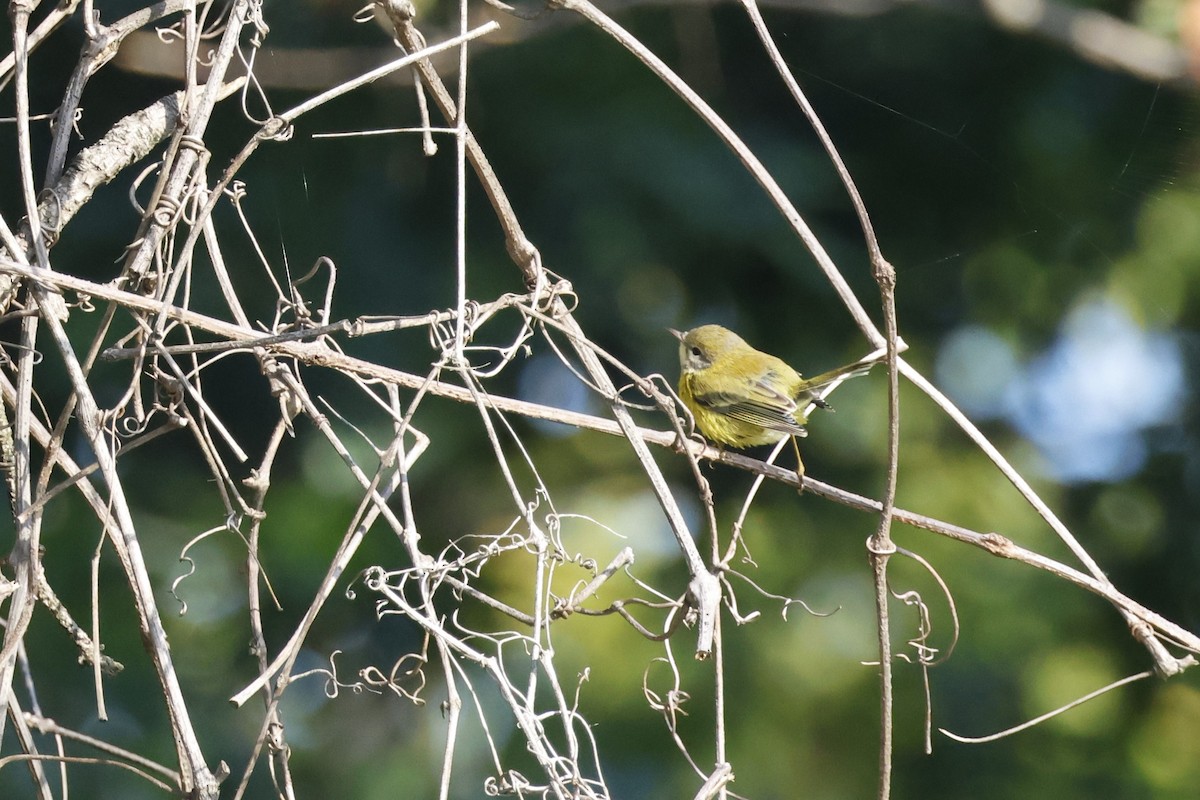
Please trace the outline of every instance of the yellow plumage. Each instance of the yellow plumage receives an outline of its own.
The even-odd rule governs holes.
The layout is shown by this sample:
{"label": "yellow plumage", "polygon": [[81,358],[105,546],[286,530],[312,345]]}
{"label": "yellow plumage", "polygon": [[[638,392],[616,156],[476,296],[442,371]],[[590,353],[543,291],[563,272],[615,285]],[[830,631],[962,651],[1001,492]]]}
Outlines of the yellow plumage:
{"label": "yellow plumage", "polygon": [[716,444],[740,448],[776,443],[787,436],[805,436],[805,409],[810,405],[828,407],[818,396],[818,391],[843,376],[849,377],[867,372],[872,364],[859,362],[841,367],[807,380],[782,360],[752,347],[736,334],[719,325],[704,325],[686,332],[671,331],[680,341],[680,397],[693,415],[698,429],[708,439]]}

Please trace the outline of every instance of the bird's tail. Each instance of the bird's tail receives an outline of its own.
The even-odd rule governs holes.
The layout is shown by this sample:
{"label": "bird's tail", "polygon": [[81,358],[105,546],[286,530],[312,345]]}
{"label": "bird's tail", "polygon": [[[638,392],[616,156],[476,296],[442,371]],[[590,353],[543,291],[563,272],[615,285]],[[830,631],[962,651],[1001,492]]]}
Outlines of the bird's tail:
{"label": "bird's tail", "polygon": [[866,374],[877,363],[879,359],[870,359],[850,363],[805,380],[801,391],[798,396],[798,401],[802,404],[810,403],[820,408],[832,410],[823,397],[828,392],[822,391],[845,380]]}

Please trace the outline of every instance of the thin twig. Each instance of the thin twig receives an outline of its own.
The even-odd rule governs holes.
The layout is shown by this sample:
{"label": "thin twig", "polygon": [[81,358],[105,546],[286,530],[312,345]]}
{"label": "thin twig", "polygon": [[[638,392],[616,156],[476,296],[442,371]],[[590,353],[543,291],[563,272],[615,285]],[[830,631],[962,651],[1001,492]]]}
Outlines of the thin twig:
{"label": "thin twig", "polygon": [[998,740],[1035,726],[1106,693],[1128,684],[1154,676],[1153,671],[1145,671],[1140,673],[1126,677],[1094,691],[1088,693],[1060,707],[1020,724],[996,733],[980,737],[967,737],[955,734],[943,728],[938,729],[940,733],[958,742],[974,744],[986,743]]}

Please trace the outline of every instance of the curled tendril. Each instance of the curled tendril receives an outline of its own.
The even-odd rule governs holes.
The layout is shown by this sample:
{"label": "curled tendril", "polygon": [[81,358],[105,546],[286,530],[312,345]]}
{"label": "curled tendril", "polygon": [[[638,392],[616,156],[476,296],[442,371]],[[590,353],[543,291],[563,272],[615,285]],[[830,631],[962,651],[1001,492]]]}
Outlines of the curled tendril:
{"label": "curled tendril", "polygon": [[[152,163],[145,167],[133,180],[129,190],[129,201],[139,216],[143,215],[146,209],[137,199],[137,193],[141,186],[148,177],[156,173],[162,167],[162,161],[160,160]],[[142,237],[140,237],[130,244],[127,249],[132,249],[136,247],[140,244]]]}
{"label": "curled tendril", "polygon": [[197,65],[202,67],[211,68],[215,64],[216,50],[211,48],[206,51],[201,55],[198,51],[196,58]]}
{"label": "curled tendril", "polygon": [[256,48],[260,47],[264,38],[268,35],[270,28],[262,14],[262,4],[258,3],[247,3],[241,6],[242,21],[251,24],[254,29],[254,34],[251,38],[251,44]]}
{"label": "curled tendril", "polygon": [[128,439],[142,434],[148,429],[151,417],[147,416],[139,417],[131,415],[125,415],[113,420],[113,431],[121,438]]}
{"label": "curled tendril", "polygon": [[180,596],[177,590],[184,580],[192,576],[197,570],[196,562],[189,555],[190,550],[199,543],[216,534],[229,530],[237,530],[230,526],[230,522],[227,518],[226,524],[205,530],[191,539],[182,549],[179,556],[180,562],[187,565],[186,571],[172,582],[170,591],[175,600],[180,604],[180,616],[185,615],[188,607],[186,603]]}
{"label": "curled tendril", "polygon": [[375,21],[374,13],[376,3],[373,1],[354,12],[351,17],[352,21],[359,24],[369,23]]}
{"label": "curled tendril", "polygon": [[535,310],[541,313],[549,313],[554,312],[554,317],[561,317],[573,314],[578,305],[579,299],[570,281],[548,270],[544,270],[545,275],[554,278],[553,282],[548,283],[543,292],[535,298]]}
{"label": "curled tendril", "polygon": [[187,150],[192,150],[198,155],[208,155],[209,151],[203,139],[193,134],[187,134],[180,137],[179,142],[179,147],[180,151]]}
{"label": "curled tendril", "polygon": [[240,180],[233,180],[227,186],[224,193],[235,203],[240,202],[247,195],[247,191],[245,182]]}
{"label": "curled tendril", "polygon": [[257,135],[259,139],[280,142],[285,142],[290,140],[294,135],[294,126],[287,120],[282,117],[276,116],[268,120],[262,127]]}
{"label": "curled tendril", "polygon": [[337,679],[336,657],[341,654],[342,650],[334,650],[329,657],[329,670],[325,671],[328,676],[323,688],[327,697],[333,699],[337,697],[339,693],[340,682]]}
{"label": "curled tendril", "polygon": [[5,348],[4,355],[4,360],[5,364],[10,365],[13,363],[11,358],[7,356],[7,349],[11,349],[18,352],[31,352],[31,360],[33,365],[36,366],[42,363],[44,357],[41,351],[34,348],[29,348],[19,343],[13,342],[5,342],[1,344]]}
{"label": "curled tendril", "polygon": [[519,794],[532,791],[537,789],[525,776],[515,770],[510,769],[501,775],[488,777],[484,783],[485,794],[490,797]]}
{"label": "curled tendril", "polygon": [[184,21],[180,21],[174,24],[157,27],[154,32],[161,43],[166,44],[170,44],[174,42],[181,42],[185,40],[185,34],[182,28]]}
{"label": "curled tendril", "polygon": [[364,570],[362,574],[362,580],[364,585],[372,591],[377,592],[387,585],[387,574],[380,566],[371,566]]}
{"label": "curled tendril", "polygon": [[[426,656],[418,653],[408,653],[396,661],[386,675],[376,667],[370,666],[360,670],[359,674],[365,689],[381,695],[386,690],[407,699],[417,706],[424,706],[426,702],[420,695],[426,685],[426,679],[424,668],[427,662]],[[406,688],[402,682],[407,679],[415,679],[415,688]],[[415,662],[413,666],[408,665]]]}
{"label": "curled tendril", "polygon": [[46,244],[47,248],[52,248],[60,236],[62,224],[61,217],[61,204],[62,200],[59,194],[52,189],[45,189],[39,193],[38,198],[42,237]]}
{"label": "curled tendril", "polygon": [[195,574],[197,568],[194,559],[188,556],[182,556],[180,561],[186,565],[186,571],[173,580],[171,585],[170,592],[172,596],[179,604],[179,609],[178,613],[181,618],[186,615],[188,608],[186,601],[178,594],[177,590],[180,584],[185,580]]}
{"label": "curled tendril", "polygon": [[74,307],[85,313],[90,313],[95,311],[95,307],[91,296],[81,292],[76,294],[76,302]]}
{"label": "curled tendril", "polygon": [[158,204],[153,213],[153,217],[156,223],[162,227],[167,227],[176,219],[180,209],[180,204],[174,199],[165,195],[159,197]]}

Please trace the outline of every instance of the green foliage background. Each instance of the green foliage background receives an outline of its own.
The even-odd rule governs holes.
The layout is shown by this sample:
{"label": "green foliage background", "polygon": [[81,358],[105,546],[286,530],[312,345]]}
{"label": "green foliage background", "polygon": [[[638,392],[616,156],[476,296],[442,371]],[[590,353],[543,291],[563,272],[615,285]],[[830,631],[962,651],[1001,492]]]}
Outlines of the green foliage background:
{"label": "green foliage background", "polygon": [[[1196,172],[1195,101],[1190,89],[1157,86],[1086,63],[1055,45],[998,29],[981,17],[903,3],[887,13],[860,17],[772,10],[767,21],[856,178],[898,277],[899,321],[911,361],[932,376],[945,338],[971,324],[991,330],[1026,364],[1050,347],[1066,312],[1090,298],[1107,297],[1141,326],[1177,336],[1190,390],[1200,303],[1200,185]],[[662,329],[719,320],[809,373],[830,367],[867,349],[807,254],[732,155],[659,81],[606,37],[558,11],[549,30],[473,57],[468,117],[547,267],[574,283],[580,321],[597,342],[640,372],[676,374],[674,342]],[[860,798],[873,795],[877,777],[878,702],[872,594],[863,545],[874,518],[768,485],[747,521],[758,584],[835,614],[818,618],[739,595],[764,615],[744,628],[725,622],[733,790],[749,798]],[[293,142],[263,151],[245,170],[251,219],[272,257],[300,273],[324,254],[342,271],[335,315],[417,314],[453,305],[453,143],[426,159],[412,136],[311,141],[309,133],[415,123],[410,94],[392,87],[358,92],[303,123]],[[1045,575],[915,530],[897,528],[896,541],[933,562],[952,588],[964,629],[953,658],[931,674],[933,725],[973,736],[1020,722],[1150,664],[1109,605]],[[1186,798],[1200,781],[1200,695],[1194,675],[1128,687],[1017,736],[989,745],[958,745],[935,733],[932,755],[922,752],[923,686],[916,670],[898,665],[896,797]],[[1189,390],[1171,420],[1145,434],[1151,456],[1136,474],[1119,482],[1055,482],[1042,455],[1001,418],[985,427],[1127,594],[1195,631],[1200,625],[1196,406]],[[744,137],[781,182],[869,308],[876,295],[851,207],[815,139],[761,53],[739,8],[674,6],[622,10],[619,19],[682,73]],[[293,688],[285,711],[301,797],[433,797],[444,729],[435,682],[421,708],[394,697],[344,692],[331,700],[316,680]],[[570,618],[555,633],[561,675],[590,670],[581,693],[616,798],[692,797],[698,783],[641,695],[642,674],[659,651],[618,620]],[[201,698],[202,742],[239,772],[258,714],[229,708],[224,699],[253,676],[238,598],[242,550],[228,537],[201,545],[198,573],[181,588],[190,612],[167,623],[188,691]],[[1064,549],[962,434],[917,392],[905,387],[899,504],[1069,560]],[[686,576],[624,442],[606,436],[520,428],[561,509],[577,510],[636,538],[639,576],[681,592]],[[359,498],[312,430],[301,424],[269,501],[264,560],[284,606],[269,634],[281,642],[302,610]],[[106,604],[108,651],[128,666],[108,687],[112,722],[95,723],[90,682],[46,614],[36,618],[35,673],[70,689],[42,697],[45,714],[171,760],[163,710],[122,594]],[[511,511],[472,410],[431,399],[415,421],[434,441],[416,472],[415,498],[429,540],[503,529]],[[149,447],[132,468],[148,488],[137,510],[164,607],[182,543],[222,521],[218,497],[194,490],[204,465],[179,439]],[[883,470],[885,385],[880,371],[837,392],[837,414],[816,419],[804,450],[811,475],[865,494],[878,494]],[[370,599],[361,592],[329,604],[312,641],[310,668],[341,648],[352,663],[386,663],[420,644],[417,632],[395,620],[374,621]],[[107,281],[133,215],[115,186],[88,208],[53,253],[64,269]],[[86,557],[96,538],[86,515],[62,507],[50,517],[45,540],[50,578],[72,608],[87,608]],[[348,6],[311,1],[273,19],[272,47],[385,43],[377,29],[347,25]],[[521,290],[484,197],[473,186],[469,206],[471,296]],[[221,366],[220,410],[248,449],[259,447],[275,408],[252,364]],[[106,69],[90,88],[84,138],[174,87]],[[681,731],[701,763],[711,761],[712,665],[691,663],[686,630],[676,645],[692,700]],[[419,372],[433,356],[420,332],[346,343],[348,351]],[[453,796],[476,798],[488,766],[475,723],[469,722]],[[911,565],[894,561],[893,583],[931,598],[940,644],[947,643],[947,611],[930,579]],[[723,468],[709,470],[721,522],[731,524],[751,479]],[[110,768],[82,767],[95,797],[150,797],[147,787]],[[13,763],[0,770],[0,795],[31,797],[27,776]],[[398,550],[381,536],[369,541],[355,568],[395,561]],[[567,537],[605,553],[624,544],[583,523]],[[216,120],[227,132],[229,154],[251,130],[230,107]],[[491,588],[517,597],[527,576],[514,564]],[[683,459],[664,452],[658,458],[680,488],[689,480]],[[0,185],[6,216],[19,208],[10,164]],[[532,393],[511,372],[488,386],[500,394]],[[1107,391],[1137,395],[1145,377],[1132,372]],[[35,85],[42,107],[55,104],[61,85]],[[916,618],[897,605],[898,637],[915,630]],[[496,731],[517,764],[525,756],[509,730]],[[120,587],[121,573],[110,558],[101,577]],[[280,109],[303,95],[271,92]],[[520,38],[530,24],[504,19]],[[261,773],[251,795],[270,794]]]}

